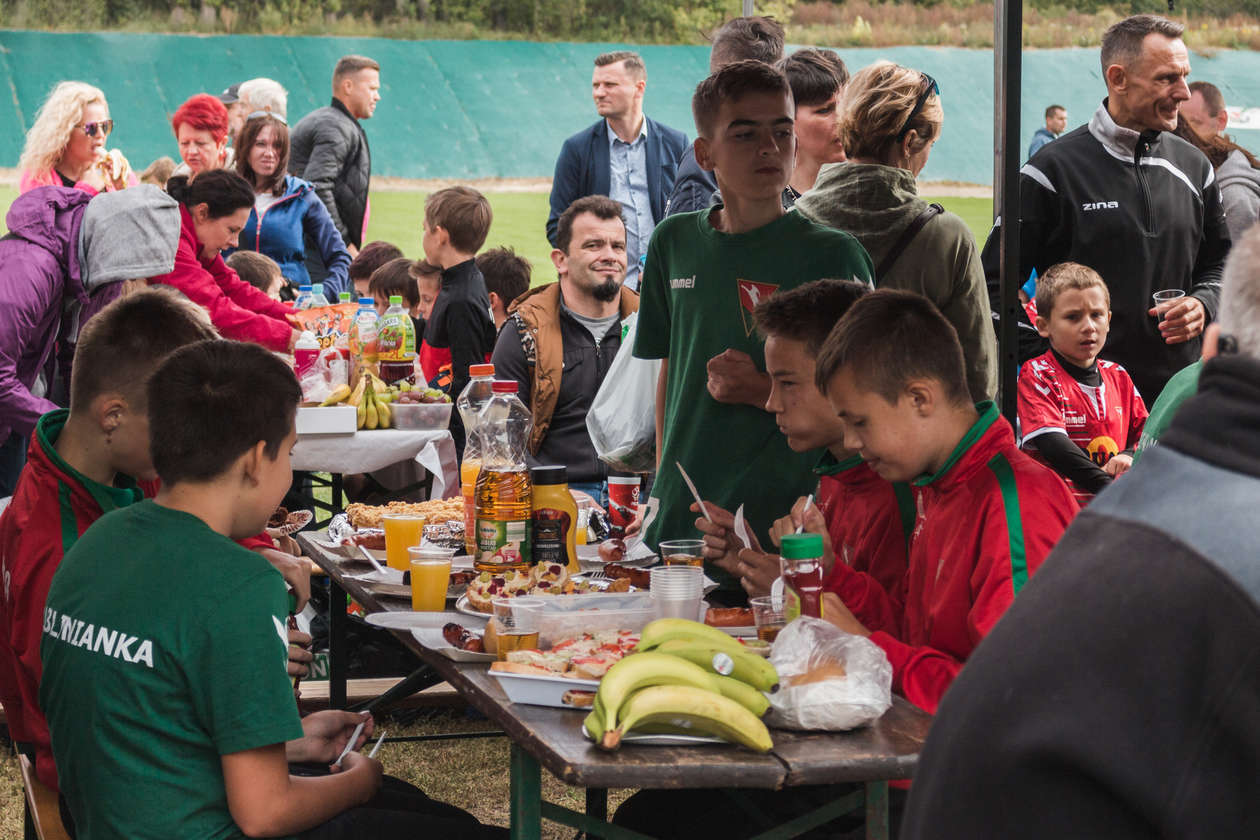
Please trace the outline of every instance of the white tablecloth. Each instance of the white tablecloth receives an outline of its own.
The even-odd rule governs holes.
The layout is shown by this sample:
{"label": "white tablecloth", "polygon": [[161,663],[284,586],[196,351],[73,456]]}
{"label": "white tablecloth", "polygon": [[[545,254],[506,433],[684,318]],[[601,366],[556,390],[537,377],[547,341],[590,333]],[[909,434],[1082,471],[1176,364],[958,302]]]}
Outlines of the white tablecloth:
{"label": "white tablecloth", "polygon": [[460,494],[459,474],[454,443],[450,431],[430,431],[387,429],[358,432],[352,435],[337,434],[307,435],[300,436],[293,450],[291,464],[294,470],[313,472],[348,473],[371,473],[396,465],[403,465],[415,471],[415,481],[426,471],[433,475],[431,498],[447,498]]}

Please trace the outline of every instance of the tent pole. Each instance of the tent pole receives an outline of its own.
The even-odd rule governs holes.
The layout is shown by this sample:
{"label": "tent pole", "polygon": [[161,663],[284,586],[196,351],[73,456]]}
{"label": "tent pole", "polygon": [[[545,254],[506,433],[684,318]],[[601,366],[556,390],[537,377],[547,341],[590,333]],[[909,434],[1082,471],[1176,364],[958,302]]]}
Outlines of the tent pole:
{"label": "tent pole", "polygon": [[742,15],[746,17],[752,16],[754,13],[754,0],[742,0]]}
{"label": "tent pole", "polygon": [[1001,219],[1000,238],[1000,278],[1001,290],[999,330],[1000,390],[1003,415],[1014,425],[1016,420],[1016,373],[1018,362],[1017,326],[1019,306],[1018,289],[1026,279],[1020,275],[1019,170],[1022,157],[1020,129],[1022,69],[1022,0],[999,0],[995,5],[995,95],[994,138],[995,142],[994,213]]}

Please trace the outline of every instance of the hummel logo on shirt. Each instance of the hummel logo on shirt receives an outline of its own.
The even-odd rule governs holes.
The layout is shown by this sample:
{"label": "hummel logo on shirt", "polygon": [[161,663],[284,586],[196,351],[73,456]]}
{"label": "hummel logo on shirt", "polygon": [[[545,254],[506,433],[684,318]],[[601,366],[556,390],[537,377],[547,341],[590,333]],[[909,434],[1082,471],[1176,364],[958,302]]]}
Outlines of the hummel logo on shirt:
{"label": "hummel logo on shirt", "polygon": [[694,289],[697,276],[693,274],[692,276],[680,278],[671,278],[670,283],[671,289]]}

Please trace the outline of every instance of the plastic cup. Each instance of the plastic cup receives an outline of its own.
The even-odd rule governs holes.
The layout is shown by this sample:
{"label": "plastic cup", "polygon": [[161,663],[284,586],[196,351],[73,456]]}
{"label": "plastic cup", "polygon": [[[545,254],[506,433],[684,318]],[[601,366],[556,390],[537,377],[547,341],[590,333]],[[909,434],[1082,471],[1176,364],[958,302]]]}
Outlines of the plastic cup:
{"label": "plastic cup", "polygon": [[700,612],[703,607],[703,570],[700,566],[684,565],[676,566],[661,566],[650,569],[650,591],[657,617],[662,618],[672,617],[699,620]]}
{"label": "plastic cup", "polygon": [[1166,311],[1179,299],[1185,297],[1185,291],[1177,289],[1155,291],[1152,296],[1154,302],[1154,306],[1157,310],[1158,314],[1158,320],[1162,322]]}
{"label": "plastic cup", "polygon": [[403,514],[386,514],[381,518],[385,535],[387,566],[402,571],[408,570],[409,566],[408,548],[421,544],[426,517],[417,515]]}
{"label": "plastic cup", "polygon": [[497,641],[497,656],[500,661],[507,660],[507,654],[515,650],[534,649],[538,647],[544,608],[543,602],[535,598],[525,597],[514,598],[493,598],[492,603]]}
{"label": "plastic cup", "polygon": [[666,566],[688,566],[703,567],[703,541],[695,539],[683,540],[664,541],[659,544],[659,553]]}
{"label": "plastic cup", "polygon": [[783,599],[770,596],[762,596],[749,599],[749,603],[752,610],[758,638],[764,641],[773,643],[778,634],[786,624]]}
{"label": "plastic cup", "polygon": [[409,548],[410,580],[412,599],[412,607],[414,611],[444,611],[451,570],[451,550],[414,547]]}

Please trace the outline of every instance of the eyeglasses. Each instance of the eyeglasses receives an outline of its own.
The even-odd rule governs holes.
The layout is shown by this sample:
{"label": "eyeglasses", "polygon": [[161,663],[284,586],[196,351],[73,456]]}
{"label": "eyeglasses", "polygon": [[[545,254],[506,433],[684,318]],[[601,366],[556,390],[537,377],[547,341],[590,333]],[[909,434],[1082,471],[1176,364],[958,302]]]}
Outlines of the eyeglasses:
{"label": "eyeglasses", "polygon": [[910,130],[911,123],[924,107],[929,96],[933,93],[940,97],[940,89],[936,80],[928,74],[921,72],[921,82],[922,88],[915,105],[896,136],[896,142],[900,142]]}
{"label": "eyeglasses", "polygon": [[287,121],[284,116],[267,110],[258,110],[249,114],[246,119],[247,122],[256,118],[265,117],[270,117],[287,126]]}
{"label": "eyeglasses", "polygon": [[99,131],[103,136],[109,135],[112,131],[114,124],[114,120],[102,120],[84,123],[81,127],[87,137],[96,137]]}

